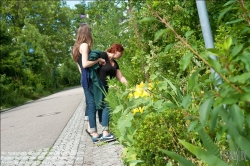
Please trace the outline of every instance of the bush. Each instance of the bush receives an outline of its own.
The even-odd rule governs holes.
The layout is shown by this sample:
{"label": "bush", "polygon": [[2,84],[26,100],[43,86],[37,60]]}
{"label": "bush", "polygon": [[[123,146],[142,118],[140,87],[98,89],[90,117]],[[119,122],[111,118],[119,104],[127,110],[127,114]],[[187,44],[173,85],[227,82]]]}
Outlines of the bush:
{"label": "bush", "polygon": [[195,139],[192,134],[187,135],[186,121],[183,114],[180,110],[168,110],[164,112],[157,114],[153,113],[149,114],[141,124],[140,128],[136,132],[134,136],[134,146],[136,150],[137,158],[142,160],[145,162],[141,165],[145,165],[156,166],[165,165],[171,159],[166,155],[159,151],[159,148],[166,149],[177,153],[182,155],[186,157],[191,154],[186,150],[185,150],[179,142],[178,139],[183,139],[191,142],[192,139]]}

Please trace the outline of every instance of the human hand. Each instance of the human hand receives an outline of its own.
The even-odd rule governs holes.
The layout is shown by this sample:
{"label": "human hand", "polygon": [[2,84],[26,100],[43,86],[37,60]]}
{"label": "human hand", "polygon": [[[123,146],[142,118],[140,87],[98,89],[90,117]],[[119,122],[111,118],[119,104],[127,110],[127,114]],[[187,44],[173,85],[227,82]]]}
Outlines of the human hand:
{"label": "human hand", "polygon": [[99,58],[98,60],[100,65],[105,65],[106,63],[105,59]]}

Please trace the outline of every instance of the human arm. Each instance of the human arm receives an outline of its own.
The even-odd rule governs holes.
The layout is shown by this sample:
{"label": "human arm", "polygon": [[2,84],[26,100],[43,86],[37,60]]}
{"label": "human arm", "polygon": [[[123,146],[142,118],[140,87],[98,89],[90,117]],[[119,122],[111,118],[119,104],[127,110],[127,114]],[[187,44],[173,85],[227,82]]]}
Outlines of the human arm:
{"label": "human arm", "polygon": [[82,54],[82,64],[84,68],[88,68],[94,65],[99,62],[101,65],[105,65],[106,63],[104,59],[100,58],[97,59],[93,61],[89,61],[88,58],[89,48],[87,43],[82,43],[80,46],[79,52]]}
{"label": "human arm", "polygon": [[118,80],[119,81],[122,83],[127,84],[127,81],[125,77],[124,77],[119,69],[117,69],[116,73],[116,77]]}
{"label": "human arm", "polygon": [[81,75],[81,69],[79,65],[79,63],[78,65],[77,63],[78,69]]}

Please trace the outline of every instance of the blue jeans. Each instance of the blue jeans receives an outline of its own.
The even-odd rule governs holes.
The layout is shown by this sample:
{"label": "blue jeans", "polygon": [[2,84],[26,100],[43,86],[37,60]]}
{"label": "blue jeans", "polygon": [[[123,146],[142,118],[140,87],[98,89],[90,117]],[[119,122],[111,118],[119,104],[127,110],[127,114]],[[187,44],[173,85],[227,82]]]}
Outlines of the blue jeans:
{"label": "blue jeans", "polygon": [[[85,117],[88,116],[90,125],[90,133],[97,132],[96,117],[96,107],[94,99],[94,95],[91,89],[92,89],[93,84],[91,80],[90,80],[89,84],[89,88],[84,88],[83,87],[86,101],[86,106]],[[108,126],[109,120],[109,109],[105,107],[102,111],[101,120],[100,119],[98,120],[102,122],[102,129],[105,130],[109,130]]]}

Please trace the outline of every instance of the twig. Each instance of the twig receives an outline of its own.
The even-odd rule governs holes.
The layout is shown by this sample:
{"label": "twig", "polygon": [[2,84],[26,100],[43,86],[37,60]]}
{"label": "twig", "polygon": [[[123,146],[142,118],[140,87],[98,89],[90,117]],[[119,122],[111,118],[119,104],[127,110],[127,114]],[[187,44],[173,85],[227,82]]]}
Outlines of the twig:
{"label": "twig", "polygon": [[244,5],[244,0],[238,0],[239,3],[243,11],[244,15],[244,16],[246,19],[246,20],[250,26],[250,16],[249,18],[248,13]]}
{"label": "twig", "polygon": [[154,15],[158,18],[159,18],[160,22],[164,23],[166,26],[167,27],[175,34],[177,38],[183,42],[195,55],[199,58],[207,65],[211,68],[215,70],[213,71],[216,71],[219,76],[226,82],[234,89],[239,93],[242,93],[242,90],[238,87],[237,87],[232,84],[231,83],[227,78],[212,67],[200,54],[199,56],[199,53],[190,46],[183,38],[179,35],[178,34],[170,25],[170,24],[166,22],[166,20],[162,18],[154,11],[153,11],[151,7],[147,4],[148,7]]}

